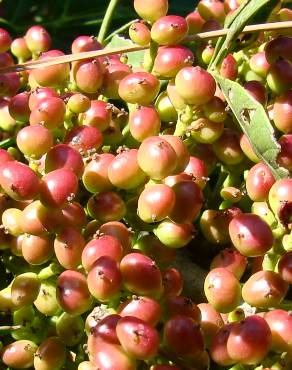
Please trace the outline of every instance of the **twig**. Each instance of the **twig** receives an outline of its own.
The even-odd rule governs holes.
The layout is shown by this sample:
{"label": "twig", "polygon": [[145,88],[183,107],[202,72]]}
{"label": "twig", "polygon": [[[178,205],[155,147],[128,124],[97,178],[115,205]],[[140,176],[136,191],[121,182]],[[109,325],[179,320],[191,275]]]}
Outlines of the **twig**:
{"label": "twig", "polygon": [[[251,33],[255,32],[268,31],[284,29],[288,29],[292,28],[292,21],[287,21],[283,22],[277,22],[261,24],[251,25],[245,27],[242,31],[242,33]],[[200,39],[210,39],[219,37],[227,35],[229,31],[229,29],[220,29],[222,30],[210,31],[206,32],[188,36],[183,40],[187,42],[190,41],[194,41]]]}
{"label": "twig", "polygon": [[133,20],[132,20],[122,26],[114,31],[105,38],[104,41],[106,43],[114,36],[120,33],[121,33],[126,30],[134,23],[138,21],[137,19]]}
{"label": "twig", "polygon": [[[104,49],[102,50],[85,52],[50,58],[37,60],[2,68],[0,68],[0,74],[3,74],[11,72],[17,72],[60,64],[97,57],[107,56],[148,49],[150,45],[144,46],[133,45],[131,46],[109,49]],[[284,22],[279,22],[246,26],[241,33],[251,33],[255,32],[276,30],[292,28],[292,21],[288,21]],[[230,31],[227,29],[221,29],[223,30],[211,31],[197,34],[186,37],[183,41],[184,42],[194,41],[200,39],[211,39],[226,35]]]}
{"label": "twig", "polygon": [[0,332],[3,331],[12,331],[17,330],[23,327],[20,325],[13,325],[11,326],[0,326]]}
{"label": "twig", "polygon": [[54,57],[32,61],[7,67],[0,68],[0,74],[12,72],[17,72],[52,66],[54,65],[66,63],[98,57],[107,56],[129,52],[144,50],[148,48],[148,46],[139,46],[133,45],[135,46],[129,46],[116,48],[106,49],[96,51],[92,51],[66,55],[62,56]]}
{"label": "twig", "polygon": [[110,2],[108,6],[103,20],[101,25],[97,39],[102,45],[103,42],[109,27],[110,23],[112,19],[113,13],[119,1],[120,0],[110,0]]}

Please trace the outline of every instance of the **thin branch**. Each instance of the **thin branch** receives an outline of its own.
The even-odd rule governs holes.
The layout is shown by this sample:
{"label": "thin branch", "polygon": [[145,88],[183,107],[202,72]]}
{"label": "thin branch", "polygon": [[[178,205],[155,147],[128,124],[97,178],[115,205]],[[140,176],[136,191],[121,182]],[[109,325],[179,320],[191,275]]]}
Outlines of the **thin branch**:
{"label": "thin branch", "polygon": [[13,325],[11,326],[0,326],[0,332],[3,331],[12,331],[17,330],[23,327],[20,325]]}
{"label": "thin branch", "polygon": [[[148,49],[150,45],[144,46],[133,45],[131,46],[94,51],[72,54],[33,61],[2,68],[0,68],[0,74],[12,72],[17,72],[39,68],[82,60],[96,57],[107,56]],[[241,33],[250,33],[262,31],[267,31],[284,29],[288,29],[292,28],[292,21],[288,21],[284,22],[279,22],[246,26]],[[226,35],[230,31],[227,29],[221,29],[223,30],[211,31],[189,36],[184,39],[183,42],[187,42],[202,39],[211,39]]]}
{"label": "thin branch", "polygon": [[108,6],[103,20],[101,25],[97,39],[101,44],[103,43],[104,39],[109,28],[110,23],[112,19],[113,13],[119,1],[120,0],[110,0],[110,2]]}
{"label": "thin branch", "polygon": [[[277,22],[261,24],[251,25],[245,27],[242,31],[242,33],[251,33],[255,32],[268,31],[284,29],[288,29],[292,28],[292,21],[287,21],[283,22]],[[194,41],[200,39],[210,39],[219,37],[227,35],[229,31],[229,29],[220,29],[222,30],[210,31],[193,35],[188,36],[182,41]]]}
{"label": "thin branch", "polygon": [[66,63],[98,57],[107,56],[129,52],[135,51],[144,50],[148,48],[148,46],[139,46],[133,45],[135,46],[130,46],[93,51],[65,55],[63,56],[55,57],[44,59],[37,60],[2,68],[0,68],[0,74],[12,72],[18,72],[26,70],[30,70],[38,68],[42,68],[54,65]]}
{"label": "thin branch", "polygon": [[104,41],[105,43],[110,41],[111,38],[116,35],[123,32],[129,28],[133,23],[137,22],[137,19],[133,20],[132,20],[122,26],[114,31],[109,35],[106,37]]}

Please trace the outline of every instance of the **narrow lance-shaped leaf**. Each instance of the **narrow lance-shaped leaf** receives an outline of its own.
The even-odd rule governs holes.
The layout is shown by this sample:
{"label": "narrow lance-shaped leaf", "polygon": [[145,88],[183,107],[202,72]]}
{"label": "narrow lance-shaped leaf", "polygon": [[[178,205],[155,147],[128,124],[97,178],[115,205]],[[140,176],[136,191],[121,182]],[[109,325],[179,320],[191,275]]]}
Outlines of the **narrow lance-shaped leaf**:
{"label": "narrow lance-shaped leaf", "polygon": [[234,15],[229,18],[224,26],[226,28],[230,28],[226,38],[220,38],[217,43],[215,50],[214,55],[209,65],[209,70],[213,70],[221,63],[224,58],[232,49],[238,36],[251,19],[262,12],[264,16],[265,21],[269,13],[261,10],[266,9],[271,11],[276,4],[278,0],[249,0],[251,1],[244,2]]}
{"label": "narrow lance-shaped leaf", "polygon": [[228,104],[235,116],[242,130],[247,136],[256,154],[262,161],[268,165],[276,179],[288,177],[289,173],[277,163],[277,157],[280,151],[280,145],[278,144],[274,135],[274,131],[269,119],[262,105],[253,98],[250,95],[241,85],[236,82],[222,78],[218,73],[214,73],[213,75],[224,95]]}

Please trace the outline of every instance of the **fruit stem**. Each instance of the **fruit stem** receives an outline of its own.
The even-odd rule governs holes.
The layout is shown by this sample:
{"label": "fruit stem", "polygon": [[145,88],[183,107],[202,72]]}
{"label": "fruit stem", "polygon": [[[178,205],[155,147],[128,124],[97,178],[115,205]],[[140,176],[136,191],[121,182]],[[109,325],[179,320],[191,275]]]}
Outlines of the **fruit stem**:
{"label": "fruit stem", "polygon": [[53,262],[48,266],[42,269],[38,274],[38,278],[41,280],[46,280],[53,276],[60,274],[60,273],[62,270],[61,266],[56,263]]}
{"label": "fruit stem", "polygon": [[112,19],[113,13],[119,1],[120,0],[110,0],[110,2],[108,6],[103,20],[101,25],[97,39],[101,44],[103,44],[105,36],[107,32],[110,25],[110,23]]}
{"label": "fruit stem", "polygon": [[126,30],[134,23],[138,21],[137,19],[133,20],[132,20],[127,23],[123,25],[122,26],[111,33],[104,39],[104,43],[108,43],[114,36],[119,34]]}
{"label": "fruit stem", "polygon": [[15,145],[15,138],[11,137],[13,138],[8,138],[1,141],[0,142],[0,148],[5,149],[9,148],[11,146]]}
{"label": "fruit stem", "polygon": [[154,66],[155,58],[156,58],[159,45],[156,43],[152,41],[150,44],[149,53],[149,61],[148,59],[146,63],[144,61],[144,67],[148,72],[152,72],[153,66]]}

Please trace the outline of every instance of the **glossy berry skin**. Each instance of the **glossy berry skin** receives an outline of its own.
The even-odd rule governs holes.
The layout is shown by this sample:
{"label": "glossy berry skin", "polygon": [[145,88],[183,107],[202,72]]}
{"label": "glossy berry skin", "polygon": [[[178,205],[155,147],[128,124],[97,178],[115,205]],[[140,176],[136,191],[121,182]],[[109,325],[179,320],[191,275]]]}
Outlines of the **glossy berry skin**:
{"label": "glossy berry skin", "polygon": [[55,208],[59,208],[65,205],[76,194],[78,185],[78,181],[76,175],[71,171],[65,168],[52,171],[43,177],[40,186],[40,197],[41,201],[45,206]]}
{"label": "glossy berry skin", "polygon": [[22,153],[33,158],[39,158],[50,150],[53,145],[53,136],[51,132],[46,128],[42,125],[38,124],[40,125],[27,126],[21,129],[18,133],[16,139],[17,145]]}
{"label": "glossy berry skin", "polygon": [[158,351],[159,343],[159,335],[156,329],[151,326],[144,321],[138,318],[131,316],[124,316],[118,321],[116,329],[117,335],[121,344],[125,351],[135,358],[142,360],[148,360],[154,357]]}
{"label": "glossy berry skin", "polygon": [[48,173],[58,169],[66,169],[71,171],[75,173],[78,178],[82,176],[84,169],[84,165],[82,159],[82,157],[78,151],[66,144],[57,144],[52,147],[48,152],[45,159],[45,172]]}
{"label": "glossy berry skin", "polygon": [[12,97],[9,103],[8,110],[9,108],[9,113],[14,119],[22,122],[27,123],[29,119],[30,111],[28,103],[29,99],[29,94],[26,92],[22,92]]}
{"label": "glossy berry skin", "polygon": [[220,328],[224,326],[224,322],[219,312],[214,309],[211,304],[207,303],[201,303],[196,306],[199,308],[201,315],[200,326],[204,336],[205,343],[207,348],[210,348],[211,342],[213,338]]}
{"label": "glossy berry skin", "polygon": [[53,242],[52,238],[45,235],[44,236],[40,236],[25,234],[22,241],[21,248],[23,257],[29,264],[34,265],[40,265],[47,262],[52,256],[54,252]]}
{"label": "glossy berry skin", "polygon": [[22,369],[29,368],[33,365],[34,359],[34,355],[38,347],[33,341],[29,340],[19,340],[14,342],[13,342],[4,347],[2,351],[1,358],[3,362],[6,366],[15,368],[16,369]]}
{"label": "glossy berry skin", "polygon": [[189,35],[196,34],[200,32],[202,28],[205,21],[197,10],[195,10],[187,15],[186,18],[187,24],[188,22],[188,26],[189,32],[188,30]]}
{"label": "glossy berry skin", "polygon": [[257,215],[249,213],[243,213],[234,217],[231,221],[229,225],[229,232],[231,240],[233,244],[239,251],[242,255],[249,257],[254,257],[259,256],[264,254],[272,247],[274,239],[272,232],[268,224]]}
{"label": "glossy berry skin", "polygon": [[204,283],[204,291],[209,303],[218,311],[223,313],[227,313],[231,311],[238,306],[241,298],[241,290],[240,285],[237,279],[233,273],[224,268],[216,268],[211,270],[207,276]]}
{"label": "glossy berry skin", "polygon": [[281,150],[279,154],[278,153],[277,161],[280,165],[290,171],[291,171],[292,167],[292,136],[291,134],[287,134],[280,137],[278,141],[281,147]]}
{"label": "glossy berry skin", "polygon": [[82,235],[79,230],[73,227],[69,226],[64,228],[56,237],[54,242],[54,246],[55,254],[59,263],[66,269],[76,269],[81,262],[81,255],[85,245],[85,241]]}
{"label": "glossy berry skin", "polygon": [[83,36],[79,36],[73,40],[71,47],[72,53],[77,53],[89,51],[98,50],[102,48],[101,44],[99,43],[95,37],[91,36],[81,35]]}
{"label": "glossy berry skin", "polygon": [[146,187],[140,195],[138,201],[138,209],[137,209],[139,217],[145,222],[150,223],[154,222],[158,222],[162,220],[168,216],[171,212],[175,204],[176,199],[174,191],[166,185],[162,184],[154,184]]}
{"label": "glossy berry skin", "polygon": [[122,189],[133,189],[137,187],[142,184],[146,180],[146,175],[139,166],[137,161],[138,149],[131,149],[129,150],[124,150],[113,159],[110,163],[108,169],[108,176],[111,183],[115,186]]}
{"label": "glossy berry skin", "polygon": [[32,90],[30,94],[29,95],[29,108],[31,111],[35,109],[41,102],[42,101],[47,99],[48,98],[53,97],[58,98],[59,96],[57,92],[52,88],[48,87],[37,87],[36,89]]}
{"label": "glossy berry skin", "polygon": [[102,192],[95,195],[90,198],[87,204],[88,214],[93,218],[102,222],[114,221],[118,221],[122,219],[126,212],[126,206],[123,200],[120,195],[115,192],[111,191],[105,191],[107,192]]}
{"label": "glossy berry skin", "polygon": [[[70,68],[68,63],[46,67],[42,67],[35,69],[32,73],[33,77],[39,85],[51,87],[58,86],[64,82],[69,76]],[[62,56],[65,54],[59,50],[49,50],[49,51],[42,53],[40,59],[46,59],[52,57]]]}
{"label": "glossy berry skin", "polygon": [[90,99],[86,96],[80,93],[76,93],[72,95],[71,95],[68,100],[66,105],[72,113],[78,114],[84,112],[90,108]]}
{"label": "glossy berry skin", "polygon": [[164,328],[163,334],[164,340],[165,345],[178,356],[183,357],[198,355],[204,350],[204,341],[202,333],[197,322],[195,322],[192,318],[182,315],[175,315],[166,322]]}
{"label": "glossy berry skin", "polygon": [[278,263],[278,271],[283,280],[290,284],[292,284],[292,251],[285,253],[280,259]]}
{"label": "glossy berry skin", "polygon": [[241,149],[240,144],[240,137],[238,132],[232,129],[225,128],[222,134],[219,139],[214,142],[212,146],[214,152],[220,161],[228,165],[234,165],[238,164],[243,161],[244,155]]}
{"label": "glossy berry skin", "polygon": [[258,163],[251,168],[246,179],[246,186],[247,192],[250,198],[254,201],[264,201],[268,199],[269,191],[272,186],[276,181],[270,169],[263,163]]}
{"label": "glossy berry skin", "polygon": [[237,63],[235,59],[232,54],[228,54],[223,60],[220,69],[220,75],[224,78],[231,79],[229,80],[234,80],[237,78],[238,72]]}
{"label": "glossy berry skin", "polygon": [[90,106],[88,110],[86,110],[83,114],[79,115],[79,120],[82,125],[92,126],[97,128],[98,129],[102,132],[104,132],[109,126],[112,116],[112,112],[110,107],[106,102],[99,100],[91,100]]}
{"label": "glossy berry skin", "polygon": [[128,103],[143,105],[148,105],[154,100],[157,95],[159,91],[159,82],[157,78],[151,74],[147,72],[136,72],[128,75],[121,80],[118,91],[121,98]]}
{"label": "glossy berry skin", "polygon": [[102,144],[103,140],[102,134],[98,128],[83,125],[82,126],[76,127],[69,131],[65,138],[64,143],[69,145],[76,150],[80,152],[85,154],[92,150],[96,150],[100,148]]}
{"label": "glossy berry skin", "polygon": [[274,103],[273,110],[273,119],[276,127],[281,131],[287,134],[291,133],[292,131],[292,91],[290,90],[276,98]]}
{"label": "glossy berry skin", "polygon": [[[181,96],[188,104],[201,105],[206,103],[213,98],[215,93],[216,87],[215,81],[211,74],[201,68],[202,67],[186,67],[180,70],[176,76],[175,81],[175,85],[178,92]],[[200,89],[196,88],[200,85]]]}
{"label": "glossy berry skin", "polygon": [[[143,141],[138,150],[138,158],[137,156],[138,163],[141,169],[154,180],[160,180],[174,173],[176,168],[177,162],[177,157],[175,151],[171,145],[162,137],[158,136],[154,136],[147,138]],[[156,163],[155,167],[152,163]]]}
{"label": "glossy berry skin", "polygon": [[119,97],[118,90],[120,81],[126,76],[132,72],[131,68],[129,65],[119,62],[114,62],[110,61],[108,67],[107,65],[104,71],[102,91],[105,96],[112,99],[119,99]]}
{"label": "glossy berry skin", "polygon": [[249,81],[244,84],[245,91],[246,89],[252,97],[260,103],[265,106],[267,101],[267,92],[265,88],[261,82],[253,80]]}
{"label": "glossy berry skin", "polygon": [[266,57],[266,53],[264,52],[258,52],[252,56],[249,62],[251,70],[253,71],[260,76],[265,77],[267,76],[268,71],[270,67],[270,65],[267,60]]}
{"label": "glossy berry skin", "polygon": [[135,317],[141,320],[154,327],[155,327],[161,318],[162,312],[161,307],[158,301],[152,298],[145,296],[132,296],[132,298],[122,303],[118,308],[118,312],[122,317],[127,316]]}
{"label": "glossy berry skin", "polygon": [[149,44],[151,40],[151,36],[150,31],[146,24],[142,22],[138,21],[137,21],[130,26],[129,31],[129,36],[132,41],[137,44],[142,46],[147,45]]}
{"label": "glossy berry skin", "polygon": [[229,323],[221,327],[218,331],[214,333],[214,335],[211,339],[210,351],[210,355],[213,361],[217,364],[223,366],[229,366],[235,364],[236,362],[230,355],[227,348],[227,344],[231,331],[235,324],[236,323]]}
{"label": "glossy berry skin", "polygon": [[192,223],[177,223],[169,219],[164,219],[166,220],[161,221],[157,227],[154,231],[155,234],[161,242],[165,245],[170,248],[176,249],[181,248],[187,245],[193,238],[195,234],[195,229]]}
{"label": "glossy berry skin", "polygon": [[173,174],[178,174],[186,170],[187,167],[190,162],[190,155],[188,150],[186,146],[181,138],[173,135],[163,135],[163,139],[165,140],[171,145],[175,152],[177,157],[176,167]]}
{"label": "glossy berry skin", "polygon": [[128,229],[126,225],[120,222],[116,221],[110,221],[101,225],[99,229],[100,232],[114,237],[119,240],[123,247],[124,253],[125,254],[130,250],[132,241],[132,234],[130,229]]}
{"label": "glossy berry skin", "polygon": [[292,201],[292,179],[288,178],[286,179],[281,179],[275,182],[271,188],[269,194],[269,204],[272,210],[279,218],[281,222],[285,224],[290,222],[291,213],[289,209]]}
{"label": "glossy berry skin", "polygon": [[91,362],[93,366],[99,369],[108,370],[136,370],[136,363],[135,359],[129,356],[123,349],[120,345],[108,343],[103,340],[96,341],[95,349],[90,358]]}
{"label": "glossy berry skin", "polygon": [[271,65],[266,79],[267,79],[268,86],[272,91],[278,95],[282,94],[286,92],[291,88],[292,84],[292,67],[291,63],[284,59],[279,59]]}
{"label": "glossy berry skin", "polygon": [[121,285],[122,280],[122,276],[118,266],[115,260],[108,256],[101,256],[95,261],[90,270],[88,274],[87,279],[88,288],[91,294],[99,301],[103,302],[107,302],[115,296],[119,292]]}
{"label": "glossy berry skin", "polygon": [[266,308],[276,306],[281,303],[284,298],[286,294],[288,289],[288,285],[281,277],[278,273],[272,271],[266,270],[268,271],[260,271],[253,274],[245,283],[242,288],[242,296],[245,302],[255,307]]}
{"label": "glossy berry skin", "polygon": [[271,349],[277,352],[290,352],[292,347],[292,318],[291,313],[281,309],[274,309],[264,314],[264,318],[268,324],[270,328],[272,334],[272,338]]}
{"label": "glossy berry skin", "polygon": [[158,112],[154,107],[150,106],[144,107],[146,106],[139,106],[137,109],[130,113],[129,120],[129,127],[131,134],[137,141],[141,142],[148,137],[158,135],[160,130],[161,124],[160,118]]}
{"label": "glossy berry skin", "polygon": [[54,209],[46,207],[38,200],[36,200],[27,205],[24,209],[22,213],[21,224],[22,229],[24,233],[35,235],[43,235],[54,230],[58,230],[63,222],[63,218],[61,210],[56,208]]}
{"label": "glossy berry skin", "polygon": [[93,160],[86,165],[82,179],[85,187],[89,192],[93,193],[107,191],[113,189],[113,185],[110,181],[108,175],[108,169],[110,164],[115,158],[114,154],[108,153],[104,153],[97,155],[95,155]]}
{"label": "glossy berry skin", "polygon": [[92,268],[95,261],[99,258],[103,256],[107,256],[118,262],[122,259],[123,253],[123,248],[121,244],[118,239],[112,236],[108,235],[101,235],[95,238],[94,238],[87,243],[84,248],[82,252],[82,264],[84,268],[88,271]]}
{"label": "glossy berry skin", "polygon": [[181,68],[192,65],[194,61],[194,57],[192,52],[184,46],[170,46],[168,47],[163,47],[159,48],[157,55],[154,62],[153,71],[156,75],[168,78],[174,78]]}
{"label": "glossy berry skin", "polygon": [[234,216],[242,212],[240,209],[235,207],[231,207],[224,210],[218,210],[206,209],[202,214],[200,220],[200,224],[201,230],[205,238],[212,243],[217,244],[227,244],[230,240],[229,232],[228,228],[231,221]]}
{"label": "glossy berry skin", "polygon": [[123,284],[127,290],[135,294],[146,295],[154,298],[161,295],[162,289],[162,276],[160,270],[152,259],[139,253],[128,253],[122,260],[120,264],[120,269],[122,274]]}
{"label": "glossy berry skin", "polygon": [[117,314],[111,314],[99,319],[100,318],[95,319],[95,324],[90,328],[90,332],[88,338],[88,347],[89,353],[94,352],[96,343],[101,339],[107,343],[116,344],[120,344],[116,331],[116,327],[118,322],[121,318],[121,316]]}
{"label": "glossy berry skin", "polygon": [[223,122],[227,118],[227,114],[225,105],[223,101],[218,97],[216,96],[215,95],[213,99],[212,99],[207,103],[203,106],[203,110],[206,117],[207,118],[212,121],[218,123]]}
{"label": "glossy berry skin", "polygon": [[134,0],[134,8],[136,12],[139,16],[147,21],[151,22],[151,23],[162,17],[166,15],[168,10],[168,0],[145,0],[147,1],[141,0]]}
{"label": "glossy berry skin", "polygon": [[79,315],[89,310],[91,306],[92,302],[92,298],[89,292],[86,279],[84,275],[79,272],[71,270],[66,270],[58,276],[57,283],[57,299],[60,305],[66,313]]}
{"label": "glossy berry skin", "polygon": [[243,364],[254,365],[260,362],[264,359],[270,348],[272,340],[271,331],[266,321],[262,318],[256,315],[251,315],[233,326],[227,341],[227,350],[232,359]]}
{"label": "glossy berry skin", "polygon": [[48,97],[48,98],[41,100],[39,103],[31,112],[29,119],[31,125],[37,125],[41,123],[49,130],[53,130],[59,127],[63,124],[64,120],[65,110],[65,105],[62,99],[58,97]]}
{"label": "glossy berry skin", "polygon": [[168,248],[162,243],[159,240],[155,235],[151,234],[140,236],[133,247],[133,249],[137,249],[149,257],[156,261],[157,264],[162,267],[167,266],[175,259],[176,254],[175,250],[172,250]]}
{"label": "glossy berry skin", "polygon": [[214,19],[219,22],[223,22],[226,16],[225,11],[224,4],[221,2],[217,0],[200,0],[198,4],[198,11],[199,13],[205,20]]}
{"label": "glossy berry skin", "polygon": [[187,316],[191,318],[200,325],[201,319],[201,312],[197,305],[189,298],[184,296],[179,295],[181,296],[172,296],[165,299],[164,304],[164,317],[169,318],[179,314],[182,315]]}
{"label": "glossy berry skin", "polygon": [[51,43],[51,39],[49,34],[43,26],[35,25],[37,26],[33,26],[28,29],[25,35],[25,39],[27,46],[32,53],[36,54],[41,53],[47,51],[50,47]]}
{"label": "glossy berry skin", "polygon": [[27,165],[17,161],[7,161],[2,163],[0,167],[0,184],[4,191],[8,195],[13,199],[22,201],[35,199],[39,192],[39,179],[31,168]]}
{"label": "glossy berry skin", "polygon": [[201,210],[203,203],[203,195],[201,190],[199,186],[195,182],[191,181],[181,181],[174,185],[172,189],[175,195],[175,201],[172,210],[169,215],[170,219],[176,222],[180,223],[184,223],[193,222],[199,214]]}
{"label": "glossy berry skin", "polygon": [[103,73],[102,68],[98,59],[93,59],[95,60],[79,61],[74,65],[73,70],[74,79],[78,87],[81,91],[85,93],[92,94],[96,93],[102,85],[103,79]]}
{"label": "glossy berry skin", "polygon": [[213,259],[210,266],[210,269],[221,267],[225,268],[231,272],[240,280],[240,279],[244,273],[247,266],[247,258],[241,254],[240,253],[240,252],[235,249],[231,248],[227,248],[219,252]]}
{"label": "glossy berry skin", "polygon": [[181,273],[178,269],[171,267],[167,267],[163,272],[163,286],[164,288],[163,297],[179,296],[182,292],[183,288],[183,278]]}
{"label": "glossy berry skin", "polygon": [[173,45],[179,43],[187,34],[188,30],[188,26],[186,21],[184,17],[173,15],[168,15],[158,19],[152,26],[151,31],[151,37],[154,41],[160,45]]}
{"label": "glossy berry skin", "polygon": [[42,342],[38,348],[35,354],[34,362],[34,366],[35,370],[42,370],[61,369],[66,359],[66,348],[58,337],[49,337]]}

